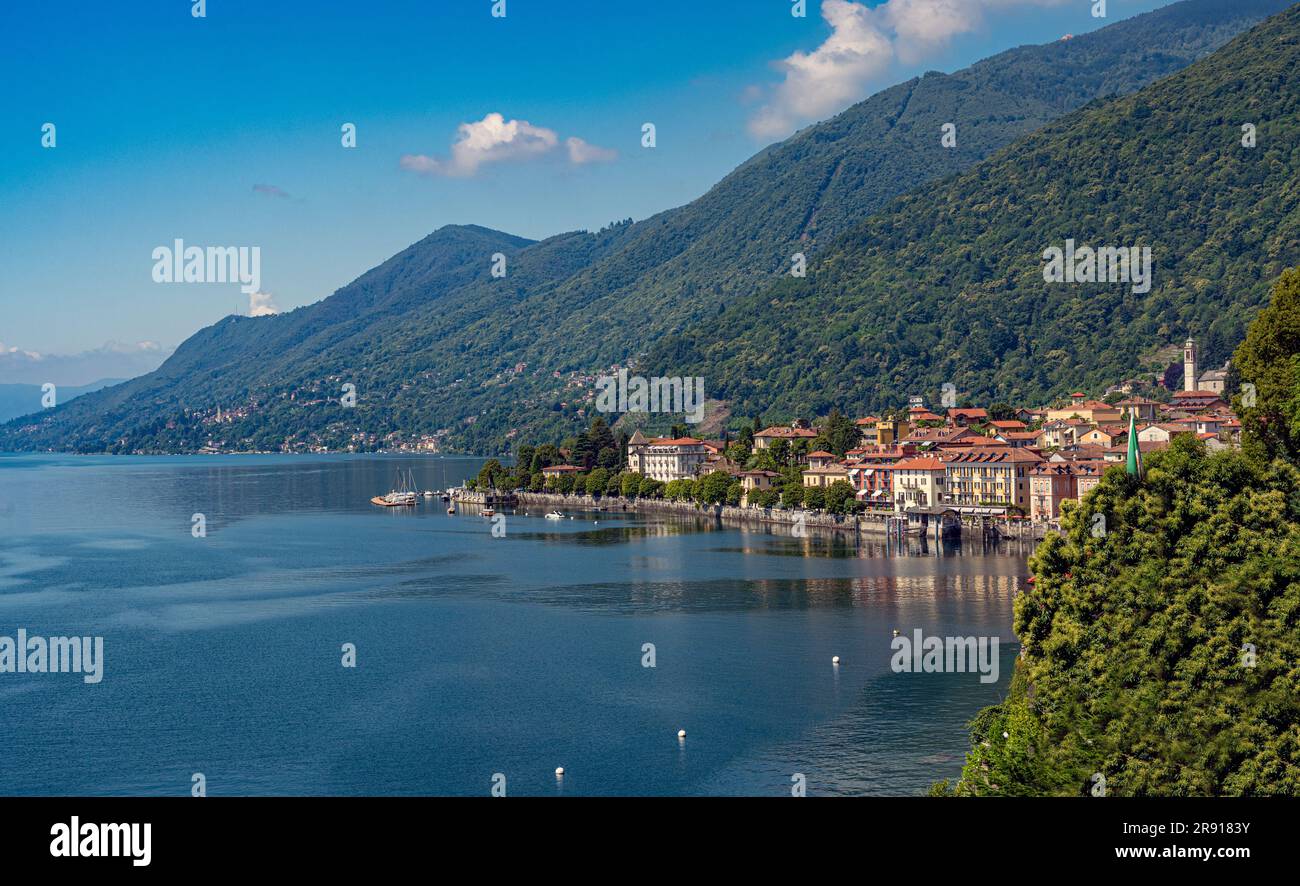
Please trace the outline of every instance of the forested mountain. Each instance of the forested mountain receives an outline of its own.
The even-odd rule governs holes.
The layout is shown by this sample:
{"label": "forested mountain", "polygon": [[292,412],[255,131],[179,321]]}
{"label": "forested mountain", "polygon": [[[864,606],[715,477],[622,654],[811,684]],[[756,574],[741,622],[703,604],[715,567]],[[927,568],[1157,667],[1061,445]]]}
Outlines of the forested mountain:
{"label": "forested mountain", "polygon": [[[742,413],[765,409],[823,411],[833,404],[868,410],[900,403],[910,393],[954,384],[960,396],[1023,402],[1121,380],[1153,346],[1194,336],[1227,342],[1218,358],[1227,357],[1279,273],[1300,260],[1300,6],[1264,22],[1205,60],[1131,96],[1088,105],[956,177],[903,196],[820,253],[805,279],[788,278],[770,289],[735,301],[715,320],[661,341],[647,362],[707,376],[713,392]],[[1154,278],[1148,293],[1128,284],[1046,282],[1044,250],[1071,240],[1094,247],[1150,247]],[[1245,124],[1254,126],[1254,147],[1243,145]]]}
{"label": "forested mountain", "polygon": [[[367,448],[436,433],[448,449],[501,450],[512,437],[561,436],[584,423],[578,409],[590,407],[590,375],[637,358],[647,374],[705,376],[708,394],[730,400],[733,412],[750,414],[774,406],[800,412],[883,403],[918,389],[903,379],[952,381],[972,393],[1047,394],[1075,371],[1090,380],[1127,368],[1132,342],[1182,336],[1198,318],[1239,339],[1239,323],[1262,293],[1171,280],[1179,262],[1193,256],[1206,279],[1269,271],[1189,243],[1201,237],[1219,242],[1216,186],[1284,202],[1287,190],[1265,190],[1294,169],[1281,141],[1291,135],[1278,116],[1286,96],[1269,94],[1259,60],[1247,60],[1259,76],[1188,85],[1202,109],[1258,121],[1261,146],[1230,160],[1200,121],[1158,103],[1181,95],[1161,92],[1140,107],[1100,102],[1177,72],[1285,4],[1282,0],[1190,0],[1070,40],[1011,50],[951,75],[934,73],[900,84],[757,154],[694,203],[647,219],[535,242],[472,226],[443,228],[314,305],[271,318],[230,317],[192,336],[157,372],[0,428],[0,448],[183,452],[213,442],[226,449],[279,449],[321,444]],[[1152,297],[1116,304],[1073,287],[1044,295],[1035,255],[1056,238],[1174,236],[1187,219],[1183,249],[1162,243]],[[1275,232],[1265,207],[1241,220],[1235,202],[1227,247],[1250,259]],[[1210,154],[1195,160],[1171,152],[1180,132],[1163,126],[1184,126]],[[1140,205],[1120,214],[1124,188],[1165,214],[1153,228]],[[795,251],[809,255],[809,278],[782,282]],[[1009,150],[1006,146],[1086,103],[1090,109]],[[1174,165],[1158,171],[1170,184],[1129,178],[1152,169],[1151,155]],[[1047,331],[1044,299],[1074,315]],[[951,343],[954,318],[988,327]],[[358,407],[346,410],[337,401],[343,383],[356,384]],[[491,277],[491,255],[506,255],[507,277]],[[1003,153],[966,176],[934,185],[1003,149]],[[940,145],[944,123],[956,124],[957,147]],[[1289,70],[1277,69],[1270,85],[1293,90]],[[1113,325],[1121,340],[1080,341]],[[1215,132],[1230,138],[1237,119],[1224,116]],[[1109,112],[1129,142],[1099,125]],[[1225,89],[1223,108],[1197,90]],[[1041,214],[1022,202],[1048,198]],[[1066,162],[1072,149],[1082,152],[1078,167]],[[1202,267],[1217,253],[1222,269]],[[219,406],[228,421],[211,422]]]}

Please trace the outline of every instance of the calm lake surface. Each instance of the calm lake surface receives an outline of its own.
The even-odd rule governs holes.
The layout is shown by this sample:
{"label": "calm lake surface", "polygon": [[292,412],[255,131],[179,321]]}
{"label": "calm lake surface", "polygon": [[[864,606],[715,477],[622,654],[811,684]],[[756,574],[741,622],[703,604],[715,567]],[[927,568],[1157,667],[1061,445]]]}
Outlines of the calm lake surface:
{"label": "calm lake surface", "polygon": [[[794,772],[806,775],[808,795],[916,794],[960,772],[970,717],[1005,694],[1018,645],[1011,631],[1013,597],[1027,586],[1026,547],[905,543],[902,551],[871,538],[791,537],[787,529],[744,530],[699,520],[574,511],[575,520],[546,521],[541,511],[508,513],[503,538],[471,507],[451,517],[436,497],[410,509],[377,509],[368,499],[391,488],[398,469],[412,468],[422,489],[455,485],[481,467],[482,459],[363,456],[92,457],[0,455],[0,636],[103,636],[103,682],[88,686],[78,674],[0,674],[0,720],[5,727],[0,794],[189,794],[193,773],[204,773],[209,794],[489,794],[494,773],[504,773],[509,795],[789,795]],[[894,674],[889,666],[894,628],[931,636],[1000,636],[1000,680],[984,685],[977,674]],[[207,516],[207,538],[191,536],[194,513]],[[356,644],[356,668],[341,666],[345,643]],[[646,643],[654,644],[655,668],[642,666]]]}

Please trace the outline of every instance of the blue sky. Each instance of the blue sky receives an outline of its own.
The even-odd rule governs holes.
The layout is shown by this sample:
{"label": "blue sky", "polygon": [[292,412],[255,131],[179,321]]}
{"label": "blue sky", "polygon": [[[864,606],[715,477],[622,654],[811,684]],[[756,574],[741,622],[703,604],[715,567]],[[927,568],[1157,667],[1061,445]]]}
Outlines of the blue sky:
{"label": "blue sky", "polygon": [[[640,219],[695,198],[766,143],[905,77],[931,69],[953,70],[1006,48],[1083,32],[1165,4],[1110,0],[1107,19],[1092,18],[1089,0],[892,0],[907,24],[886,27],[886,10],[855,10],[849,0],[825,0],[840,24],[824,19],[822,0],[808,0],[806,18],[791,17],[792,0],[507,0],[505,19],[491,17],[492,0],[325,2],[321,0],[208,0],[205,19],[191,16],[192,0],[135,0],[129,3],[25,3],[0,6],[0,235],[6,266],[0,282],[0,348],[50,355],[149,341],[171,346],[250,302],[236,284],[158,285],[151,278],[153,248],[182,237],[189,245],[260,245],[263,289],[281,311],[316,301],[444,223],[476,223],[535,238],[630,217]],[[488,114],[517,123],[508,143],[451,151],[463,123],[475,138],[501,136]],[[866,49],[855,68],[825,71],[827,39]],[[341,147],[340,126],[357,124],[357,148]],[[657,125],[657,148],[641,148],[641,125]],[[57,147],[41,147],[41,126],[57,126]]]}

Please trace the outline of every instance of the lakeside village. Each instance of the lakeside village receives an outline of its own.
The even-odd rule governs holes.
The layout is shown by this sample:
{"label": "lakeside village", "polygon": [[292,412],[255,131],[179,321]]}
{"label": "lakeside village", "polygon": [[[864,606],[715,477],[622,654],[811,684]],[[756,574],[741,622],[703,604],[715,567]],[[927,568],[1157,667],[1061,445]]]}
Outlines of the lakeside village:
{"label": "lakeside village", "polygon": [[850,419],[835,411],[816,428],[799,419],[786,426],[744,429],[733,439],[700,439],[686,435],[686,425],[675,425],[672,436],[648,438],[639,431],[619,441],[601,416],[569,445],[520,446],[514,469],[490,459],[464,492],[483,501],[521,494],[535,501],[583,495],[602,499],[657,500],[767,512],[778,510],[864,520],[918,531],[959,529],[962,523],[1022,523],[1040,531],[1058,526],[1064,501],[1080,501],[1110,467],[1167,447],[1178,434],[1196,435],[1210,449],[1240,446],[1241,425],[1226,397],[1227,367],[1198,373],[1196,344],[1190,339],[1184,344],[1184,386],[1165,402],[1134,395],[1127,384],[1096,401],[1079,392],[1055,407],[946,408],[936,414],[918,396],[893,416]]}

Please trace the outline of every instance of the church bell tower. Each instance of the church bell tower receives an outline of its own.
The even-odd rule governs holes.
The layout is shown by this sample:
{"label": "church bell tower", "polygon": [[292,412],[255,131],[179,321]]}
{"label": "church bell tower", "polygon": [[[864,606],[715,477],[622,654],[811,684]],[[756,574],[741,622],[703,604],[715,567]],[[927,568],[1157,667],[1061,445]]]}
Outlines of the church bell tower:
{"label": "church bell tower", "polygon": [[1196,345],[1193,339],[1189,337],[1184,346],[1184,378],[1183,387],[1184,391],[1197,391],[1198,366]]}

